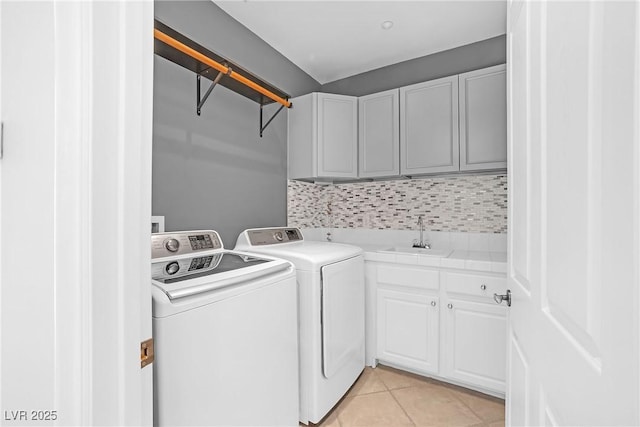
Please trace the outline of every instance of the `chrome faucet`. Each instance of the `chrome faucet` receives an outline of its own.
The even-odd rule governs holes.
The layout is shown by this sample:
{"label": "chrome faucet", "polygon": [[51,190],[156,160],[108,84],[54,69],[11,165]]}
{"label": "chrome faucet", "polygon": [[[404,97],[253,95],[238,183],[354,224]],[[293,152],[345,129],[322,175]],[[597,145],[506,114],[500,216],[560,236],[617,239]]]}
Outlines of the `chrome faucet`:
{"label": "chrome faucet", "polygon": [[423,215],[419,215],[418,217],[418,221],[417,223],[420,228],[420,239],[419,243],[414,240],[413,247],[416,248],[421,248],[430,249],[431,247],[429,243],[424,242],[423,236],[424,232],[424,228]]}

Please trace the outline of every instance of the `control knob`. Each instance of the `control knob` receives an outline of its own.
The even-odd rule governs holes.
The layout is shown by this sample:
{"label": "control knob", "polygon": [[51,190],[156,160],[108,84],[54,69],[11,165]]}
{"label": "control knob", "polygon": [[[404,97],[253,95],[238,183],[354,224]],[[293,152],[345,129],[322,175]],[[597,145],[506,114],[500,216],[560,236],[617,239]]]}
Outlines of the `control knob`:
{"label": "control knob", "polygon": [[165,248],[170,252],[177,252],[179,248],[180,245],[178,240],[174,238],[170,238],[165,241]]}
{"label": "control knob", "polygon": [[274,238],[278,241],[282,242],[283,240],[283,235],[281,231],[279,231],[274,233]]}
{"label": "control knob", "polygon": [[167,274],[171,275],[175,274],[179,271],[180,267],[178,262],[174,261],[166,265],[165,270]]}

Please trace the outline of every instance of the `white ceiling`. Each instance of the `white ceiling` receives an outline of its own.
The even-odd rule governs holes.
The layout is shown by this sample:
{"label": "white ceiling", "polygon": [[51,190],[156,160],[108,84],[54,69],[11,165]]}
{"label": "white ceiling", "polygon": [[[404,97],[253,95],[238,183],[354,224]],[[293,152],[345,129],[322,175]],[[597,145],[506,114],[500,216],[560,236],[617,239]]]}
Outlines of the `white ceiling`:
{"label": "white ceiling", "polygon": [[[490,1],[311,1],[307,0],[289,1],[238,0],[232,1],[213,1],[222,9],[273,47],[322,84],[392,64],[460,46],[506,33],[506,0]],[[380,25],[387,20],[393,21],[393,28],[384,31]]]}

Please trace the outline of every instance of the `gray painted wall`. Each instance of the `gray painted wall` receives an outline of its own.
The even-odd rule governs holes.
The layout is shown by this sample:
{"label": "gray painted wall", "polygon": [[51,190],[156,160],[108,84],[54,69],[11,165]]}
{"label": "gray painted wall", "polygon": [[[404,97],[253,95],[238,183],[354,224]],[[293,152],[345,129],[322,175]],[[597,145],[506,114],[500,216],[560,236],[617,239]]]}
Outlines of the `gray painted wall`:
{"label": "gray painted wall", "polygon": [[[226,246],[233,247],[237,236],[244,228],[286,225],[286,111],[282,112],[269,126],[261,140],[258,135],[258,120],[259,108],[257,104],[220,86],[216,88],[204,106],[200,118],[195,113],[195,74],[156,55],[154,62],[154,125],[152,209],[154,215],[164,215],[166,231],[192,229],[213,228],[219,231]],[[157,19],[293,96],[319,91],[347,94],[358,96],[502,63],[506,60],[505,36],[499,37],[375,70],[321,86],[320,84],[208,0],[198,1],[155,1],[155,15]],[[278,106],[273,105],[266,108],[267,118]]]}
{"label": "gray painted wall", "polygon": [[285,57],[209,0],[193,1],[167,1],[162,0],[154,2],[155,18],[179,32],[221,56],[235,63],[292,96],[296,96],[319,90],[320,84]]}
{"label": "gray painted wall", "polygon": [[[286,109],[269,126],[261,139],[258,134],[259,105],[221,86],[216,87],[204,106],[200,118],[195,114],[195,74],[156,55],[154,62],[154,105],[152,207],[153,215],[165,215],[166,231],[213,228],[220,232],[225,246],[233,247],[237,236],[244,228],[286,225]],[[157,19],[213,51],[229,59],[293,96],[319,90],[319,84],[263,41],[235,21],[209,0],[189,2],[156,1],[155,14]],[[265,116],[269,118],[278,106],[265,107]]]}
{"label": "gray painted wall", "polygon": [[402,62],[325,84],[321,88],[321,92],[334,93],[355,96],[360,96],[461,73],[504,63],[506,62],[506,35],[497,37],[426,56]]}

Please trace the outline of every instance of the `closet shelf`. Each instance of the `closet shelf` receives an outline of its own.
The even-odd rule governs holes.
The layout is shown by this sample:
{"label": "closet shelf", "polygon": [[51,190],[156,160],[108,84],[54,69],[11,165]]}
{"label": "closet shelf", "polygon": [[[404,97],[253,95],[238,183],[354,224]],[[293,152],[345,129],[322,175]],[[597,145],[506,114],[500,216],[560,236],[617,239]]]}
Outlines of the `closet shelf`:
{"label": "closet shelf", "polygon": [[[277,102],[288,108],[293,105],[288,101],[289,95],[252,74],[241,67],[207,49],[155,19],[154,37],[155,41],[154,50],[156,54],[194,72],[199,76],[204,77],[214,82],[212,86],[217,83],[231,90],[252,100],[261,106]],[[210,89],[202,101],[198,94],[198,111],[209,94]]]}

